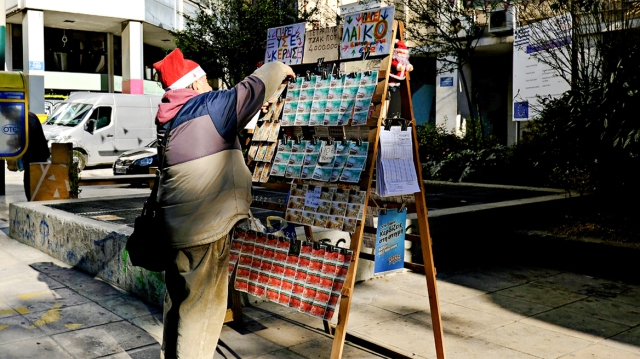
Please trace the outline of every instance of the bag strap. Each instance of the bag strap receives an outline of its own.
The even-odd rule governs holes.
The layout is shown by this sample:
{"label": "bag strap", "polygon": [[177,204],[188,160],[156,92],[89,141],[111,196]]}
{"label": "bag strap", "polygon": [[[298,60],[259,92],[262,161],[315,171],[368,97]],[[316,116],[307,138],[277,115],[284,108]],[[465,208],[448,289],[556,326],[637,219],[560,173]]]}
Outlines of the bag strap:
{"label": "bag strap", "polygon": [[150,196],[148,200],[149,203],[157,202],[157,194],[159,186],[160,179],[161,173],[164,169],[165,161],[165,153],[169,138],[172,127],[175,117],[169,122],[167,130],[162,134],[158,134],[161,136],[160,141],[158,148],[158,154],[161,150],[160,163],[158,169],[156,172],[156,177]]}

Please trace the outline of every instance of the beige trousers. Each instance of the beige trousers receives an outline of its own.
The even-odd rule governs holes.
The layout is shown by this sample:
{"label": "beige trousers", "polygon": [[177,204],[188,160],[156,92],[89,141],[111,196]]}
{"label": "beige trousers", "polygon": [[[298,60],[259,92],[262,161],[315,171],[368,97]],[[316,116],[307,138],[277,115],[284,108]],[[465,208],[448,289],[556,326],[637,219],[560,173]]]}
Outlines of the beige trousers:
{"label": "beige trousers", "polygon": [[228,283],[228,267],[230,238],[228,234],[214,242],[198,246],[175,250],[175,258],[172,264],[165,272],[166,292],[164,302],[164,313],[163,317],[164,327],[161,359],[213,359],[227,309]]}

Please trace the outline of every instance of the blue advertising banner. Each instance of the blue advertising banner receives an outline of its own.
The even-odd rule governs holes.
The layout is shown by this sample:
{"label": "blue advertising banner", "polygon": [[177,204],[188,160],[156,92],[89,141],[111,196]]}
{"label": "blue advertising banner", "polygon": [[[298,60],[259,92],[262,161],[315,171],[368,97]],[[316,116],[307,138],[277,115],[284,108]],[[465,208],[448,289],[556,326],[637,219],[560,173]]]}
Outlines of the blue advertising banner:
{"label": "blue advertising banner", "polygon": [[376,238],[375,257],[375,264],[374,273],[379,273],[404,268],[405,235],[406,217],[407,212],[406,209],[402,212],[398,213],[396,209],[388,210],[386,214],[381,214],[378,218],[378,225]]}
{"label": "blue advertising banner", "polygon": [[440,80],[440,87],[453,87],[453,77],[441,77]]}

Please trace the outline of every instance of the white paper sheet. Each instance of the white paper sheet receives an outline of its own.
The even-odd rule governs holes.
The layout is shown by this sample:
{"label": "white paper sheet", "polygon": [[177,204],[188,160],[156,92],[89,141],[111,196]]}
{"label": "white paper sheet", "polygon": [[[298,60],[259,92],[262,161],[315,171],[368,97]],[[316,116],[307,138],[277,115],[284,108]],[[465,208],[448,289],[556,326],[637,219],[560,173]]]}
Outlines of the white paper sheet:
{"label": "white paper sheet", "polygon": [[377,162],[377,171],[376,192],[381,196],[390,196],[406,194],[411,194],[421,191],[417,181],[417,176],[413,159],[413,154],[412,147],[413,143],[411,130],[402,131],[400,126],[394,126],[389,131],[383,130],[380,131],[380,147]]}

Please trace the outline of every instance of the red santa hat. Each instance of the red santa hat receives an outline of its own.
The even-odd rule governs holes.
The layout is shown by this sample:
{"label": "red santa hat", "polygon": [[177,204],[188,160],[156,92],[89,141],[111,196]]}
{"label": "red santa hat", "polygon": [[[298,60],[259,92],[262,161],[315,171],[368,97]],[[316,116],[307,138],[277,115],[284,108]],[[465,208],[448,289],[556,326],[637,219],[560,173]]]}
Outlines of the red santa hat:
{"label": "red santa hat", "polygon": [[177,48],[173,51],[162,60],[153,65],[156,70],[160,71],[161,79],[166,91],[185,88],[195,81],[206,75],[203,69],[198,64],[193,61],[184,59],[184,55],[179,48]]}
{"label": "red santa hat", "polygon": [[404,53],[408,54],[408,49],[404,43],[404,42],[398,39],[395,40],[396,46],[395,51],[397,52]]}

